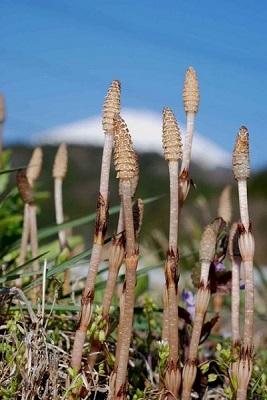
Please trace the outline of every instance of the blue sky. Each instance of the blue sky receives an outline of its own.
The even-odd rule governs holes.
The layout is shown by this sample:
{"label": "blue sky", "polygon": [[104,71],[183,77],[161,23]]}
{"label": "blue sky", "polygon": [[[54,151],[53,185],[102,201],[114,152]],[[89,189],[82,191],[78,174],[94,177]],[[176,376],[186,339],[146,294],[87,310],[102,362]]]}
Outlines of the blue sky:
{"label": "blue sky", "polygon": [[267,96],[267,51],[266,47],[267,29],[267,2],[246,1],[177,1],[97,1],[83,0],[0,0],[0,92],[5,93],[8,110],[8,118],[5,131],[5,141],[22,140],[48,128],[100,114],[106,89],[112,79],[121,79],[123,94],[122,103],[124,107],[138,108],[161,112],[163,105],[172,107],[180,121],[184,121],[181,95],[185,70],[190,64],[196,68],[200,80],[201,104],[197,120],[197,130],[227,150],[231,152],[236,132],[242,123],[249,128],[251,140],[251,158],[253,167],[267,166],[267,157],[264,145],[267,128],[266,100]]}

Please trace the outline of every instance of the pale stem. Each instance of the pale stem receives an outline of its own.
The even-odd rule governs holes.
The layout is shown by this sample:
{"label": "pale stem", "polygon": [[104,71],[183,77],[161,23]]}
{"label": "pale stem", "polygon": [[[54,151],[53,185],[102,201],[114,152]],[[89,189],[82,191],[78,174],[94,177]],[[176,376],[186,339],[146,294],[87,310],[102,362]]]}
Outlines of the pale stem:
{"label": "pale stem", "polygon": [[201,274],[200,281],[204,283],[204,286],[206,286],[208,282],[209,276],[210,262],[205,261],[201,263]]}
{"label": "pale stem", "polygon": [[178,227],[178,161],[169,161],[169,166],[170,188],[170,212],[169,235],[169,249],[173,249],[175,256],[177,253],[177,249]]}
{"label": "pale stem", "polygon": [[[71,363],[72,367],[78,370],[80,369],[82,356],[83,347],[86,335],[86,331],[91,319],[92,311],[92,305],[94,294],[94,288],[99,265],[101,258],[101,254],[103,246],[103,240],[104,238],[102,232],[98,233],[100,241],[96,240],[94,242],[85,286],[83,294],[84,299],[89,298],[82,305],[82,314],[87,315],[76,331],[72,355],[72,359]],[[113,133],[106,133],[105,138],[102,158],[100,182],[100,193],[106,207],[108,203],[109,183],[110,166],[112,154],[113,142]]]}
{"label": "pale stem", "polygon": [[189,170],[189,168],[191,157],[192,142],[193,138],[194,125],[195,117],[195,113],[193,112],[188,112],[186,116],[187,121],[186,128],[185,140],[183,148],[183,158],[182,162],[181,171],[185,170]]}
{"label": "pale stem", "polygon": [[163,327],[162,334],[162,340],[168,342],[169,342],[169,316],[168,297],[168,293],[167,288],[165,283],[164,287],[163,300],[163,319],[162,323]]}
{"label": "pale stem", "polygon": [[246,180],[239,180],[238,183],[239,200],[240,214],[241,221],[246,231],[247,233],[249,229],[249,217],[248,208],[247,189],[247,184]]}
{"label": "pale stem", "polygon": [[136,250],[135,245],[135,236],[133,218],[132,209],[131,188],[131,184],[129,180],[124,180],[126,181],[122,181],[122,197],[123,209],[124,221],[126,236],[126,253],[128,257],[134,254]]}
{"label": "pale stem", "polygon": [[[30,239],[32,255],[32,259],[38,257],[38,234],[37,230],[36,211],[36,206],[32,204],[29,204],[29,214],[30,234]],[[33,272],[39,272],[39,260],[37,259],[33,261]],[[37,301],[37,297],[40,287],[41,286],[38,286],[33,289],[34,290],[33,295],[33,300]],[[33,275],[33,280],[37,279],[37,275]]]}
{"label": "pale stem", "polygon": [[247,398],[247,387],[246,389],[240,388],[237,389],[236,400],[246,400]]}
{"label": "pale stem", "polygon": [[[58,178],[55,178],[54,183],[54,195],[55,205],[56,223],[59,225],[63,223],[64,221],[63,203],[62,186],[62,179]],[[66,237],[66,231],[62,230],[60,230],[58,234],[59,237],[59,241],[60,245],[62,251],[66,245],[67,242]]]}
{"label": "pale stem", "polygon": [[27,252],[27,248],[30,235],[29,222],[29,205],[26,203],[25,202],[24,209],[23,229],[21,241],[20,252],[18,263],[20,265],[25,263],[26,256]]}
{"label": "pale stem", "polygon": [[233,346],[240,342],[240,323],[239,319],[240,297],[240,264],[241,264],[237,257],[233,257],[232,262],[232,299],[231,308],[232,330],[232,342]]}
{"label": "pale stem", "polygon": [[123,210],[123,206],[121,203],[120,207],[119,216],[117,228],[117,234],[121,233],[124,229],[124,219]]}
{"label": "pale stem", "polygon": [[105,133],[105,138],[103,151],[101,169],[100,186],[100,190],[99,190],[105,202],[109,201],[108,200],[109,190],[109,182],[110,168],[112,155],[113,141],[113,137],[114,137],[113,133]]}
{"label": "pale stem", "polygon": [[199,311],[199,313],[195,315],[193,328],[191,340],[190,342],[189,353],[188,359],[191,361],[195,361],[197,357],[199,343],[204,319],[205,315],[205,312],[200,313]]}
{"label": "pale stem", "polygon": [[121,324],[120,341],[121,341],[119,349],[119,359],[117,364],[118,366],[117,370],[115,391],[116,395],[124,385],[126,381],[127,374],[127,370],[129,355],[129,350],[131,341],[132,333],[132,328],[134,311],[135,295],[136,273],[137,257],[135,265],[131,263],[127,264],[127,257],[126,260],[126,269],[125,278],[126,282],[125,293],[125,297],[123,317],[123,323]]}
{"label": "pale stem", "polygon": [[254,286],[253,281],[254,283],[253,272],[253,261],[243,261],[243,265],[245,270],[245,307],[244,330],[244,338],[243,340],[245,348],[251,349],[253,345],[253,337],[254,315]]}
{"label": "pale stem", "polygon": [[169,361],[173,361],[176,365],[179,357],[179,350],[178,352],[179,344],[178,321],[178,298],[177,289],[174,282],[170,282],[168,289],[168,308],[169,314],[168,318],[169,328],[169,348],[170,352],[169,357]]}

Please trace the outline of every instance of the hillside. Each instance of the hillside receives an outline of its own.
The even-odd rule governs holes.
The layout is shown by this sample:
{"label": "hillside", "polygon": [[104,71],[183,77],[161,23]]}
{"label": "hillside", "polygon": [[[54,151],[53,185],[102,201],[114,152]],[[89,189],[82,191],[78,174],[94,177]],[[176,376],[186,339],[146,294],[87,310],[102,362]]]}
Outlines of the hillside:
{"label": "hillside", "polygon": [[[94,211],[98,189],[100,162],[101,164],[101,147],[69,145],[69,164],[68,173],[64,185],[65,214],[70,218],[78,217]],[[143,198],[165,194],[162,198],[154,203],[147,205],[144,218],[143,237],[149,240],[152,232],[159,230],[166,233],[168,228],[168,178],[168,170],[166,162],[158,153],[141,153],[140,158],[140,166],[141,174],[137,196]],[[196,187],[191,190],[183,215],[181,230],[181,235],[188,233],[193,221],[197,221],[201,227],[215,216],[219,193],[225,184],[234,184],[231,171],[223,168],[213,170],[201,168],[201,166],[193,163],[191,169],[191,175]],[[256,232],[257,248],[257,261],[263,263],[266,258],[266,250],[263,242],[267,224],[267,219],[265,208],[267,194],[266,190],[267,172],[263,171],[253,176],[250,181],[249,188],[250,207]],[[45,200],[40,200],[39,204],[41,209],[39,220],[40,225],[54,224],[53,191],[53,182],[51,176],[53,161],[56,150],[56,146],[43,146],[44,156],[44,164],[39,182],[38,190],[50,192],[50,197]],[[14,146],[12,150],[12,167],[26,166],[31,156],[32,149],[24,146]],[[112,169],[110,192],[110,205],[118,204],[117,183]],[[86,236],[87,240],[91,243],[91,233],[87,226],[80,231]],[[116,221],[113,216],[110,220],[110,233],[115,227]],[[234,215],[238,216],[236,196],[234,191]]]}

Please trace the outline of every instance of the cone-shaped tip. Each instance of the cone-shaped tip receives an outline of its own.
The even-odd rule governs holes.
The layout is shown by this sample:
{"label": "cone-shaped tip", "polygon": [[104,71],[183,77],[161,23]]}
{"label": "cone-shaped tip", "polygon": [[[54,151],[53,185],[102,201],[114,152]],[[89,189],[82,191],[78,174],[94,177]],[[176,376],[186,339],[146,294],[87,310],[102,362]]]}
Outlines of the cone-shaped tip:
{"label": "cone-shaped tip", "polygon": [[220,196],[218,210],[218,216],[220,217],[228,224],[230,223],[232,214],[231,194],[231,187],[232,186],[228,185],[223,190]]}
{"label": "cone-shaped tip", "polygon": [[214,224],[210,224],[205,227],[200,243],[199,254],[200,261],[205,262],[212,262],[215,254],[216,243],[217,233],[213,225]]}
{"label": "cone-shaped tip", "polygon": [[184,106],[185,112],[189,112],[196,113],[198,112],[200,96],[199,93],[199,86],[196,72],[193,67],[189,67],[187,71],[186,71],[184,83],[183,96]]}
{"label": "cone-shaped tip", "polygon": [[38,178],[40,174],[42,166],[43,156],[42,148],[38,147],[34,149],[34,150],[26,171],[26,175],[30,185],[33,185],[34,183]]}
{"label": "cone-shaped tip", "polygon": [[5,120],[5,103],[4,96],[0,94],[0,123],[3,123]]}
{"label": "cone-shaped tip", "polygon": [[162,139],[165,159],[169,161],[174,160],[178,160],[182,158],[182,146],[181,135],[180,130],[173,111],[170,108],[166,107],[163,110],[163,134]]}
{"label": "cone-shaped tip", "polygon": [[103,107],[103,116],[102,120],[103,128],[104,132],[109,133],[114,133],[114,115],[120,112],[120,106],[121,86],[120,81],[116,80],[114,80],[111,84],[106,95]]}
{"label": "cone-shaped tip", "polygon": [[62,143],[59,147],[56,154],[54,161],[53,170],[53,178],[64,179],[66,175],[67,171],[68,157],[67,147],[65,143]]}
{"label": "cone-shaped tip", "polygon": [[18,189],[23,202],[28,204],[33,203],[33,193],[32,188],[27,178],[25,170],[18,170],[17,174],[16,175],[16,180]]}
{"label": "cone-shaped tip", "polygon": [[245,126],[241,126],[237,135],[236,141],[233,153],[232,163],[233,167],[233,173],[236,180],[243,180],[249,178],[250,174],[249,150],[249,134],[248,130]]}
{"label": "cone-shaped tip", "polygon": [[122,179],[133,179],[138,173],[138,166],[136,154],[133,148],[132,140],[130,135],[126,124],[119,114],[116,114],[114,118],[114,133],[115,131],[114,139],[114,161],[115,169],[117,173],[117,178]]}

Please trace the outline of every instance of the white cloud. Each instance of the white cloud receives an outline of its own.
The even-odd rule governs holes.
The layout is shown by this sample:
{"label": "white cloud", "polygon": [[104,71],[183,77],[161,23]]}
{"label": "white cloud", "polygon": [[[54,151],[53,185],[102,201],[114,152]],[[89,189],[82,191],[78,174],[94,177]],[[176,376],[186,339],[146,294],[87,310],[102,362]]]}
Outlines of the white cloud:
{"label": "white cloud", "polygon": [[[151,151],[162,153],[162,146],[161,142],[162,130],[162,122],[161,115],[157,113],[145,110],[131,109],[124,109],[121,116],[125,119],[133,139],[134,145],[137,150],[146,152]],[[35,141],[50,144],[64,142],[75,144],[79,144],[102,145],[104,137],[101,120],[101,116],[96,116],[50,129],[35,136]],[[192,152],[192,158],[196,163],[200,164],[204,167],[212,169],[218,167],[230,167],[231,159],[230,154],[212,142],[196,132],[194,138]],[[184,131],[184,126],[180,124],[182,131]]]}

